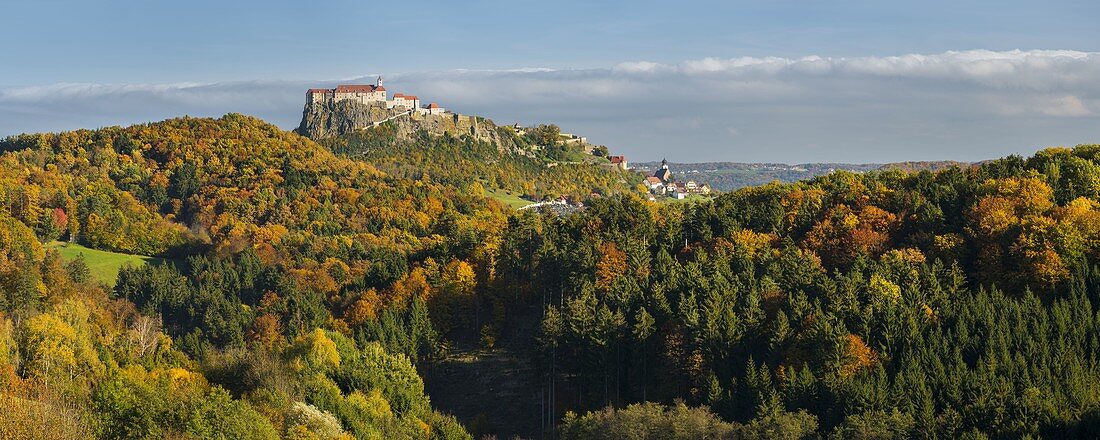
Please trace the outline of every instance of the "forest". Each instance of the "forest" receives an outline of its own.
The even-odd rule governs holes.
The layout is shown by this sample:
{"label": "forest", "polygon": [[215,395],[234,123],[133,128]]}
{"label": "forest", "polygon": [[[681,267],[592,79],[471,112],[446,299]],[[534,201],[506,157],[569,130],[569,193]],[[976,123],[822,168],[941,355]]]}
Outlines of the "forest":
{"label": "forest", "polygon": [[[646,201],[633,186],[640,176],[594,166],[550,167],[469,138],[421,136],[416,142],[394,142],[383,131],[315,142],[246,115],[230,114],[220,118],[181,118],[141,125],[14,136],[0,141],[0,408],[0,438],[566,438],[958,438],[1097,437],[1100,423],[1100,145],[1083,145],[934,171],[837,172],[805,181],[744,188],[698,204],[662,204]],[[444,413],[426,386],[437,366],[462,347],[510,352],[531,367],[523,381],[536,408],[533,432],[509,417]],[[97,281],[81,258],[65,259],[49,244],[60,241],[120,253],[159,257],[156,263],[124,268],[112,284]],[[587,196],[585,209],[571,216],[514,211],[485,195],[500,187],[536,197]]]}

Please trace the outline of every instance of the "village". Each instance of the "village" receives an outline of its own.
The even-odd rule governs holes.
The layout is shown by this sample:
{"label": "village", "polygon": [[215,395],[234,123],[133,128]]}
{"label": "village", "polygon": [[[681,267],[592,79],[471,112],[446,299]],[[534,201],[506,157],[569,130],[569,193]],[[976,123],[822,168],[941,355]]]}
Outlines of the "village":
{"label": "village", "polygon": [[681,181],[675,180],[666,160],[662,160],[661,165],[652,175],[646,177],[644,183],[650,194],[650,199],[655,200],[659,197],[666,197],[679,200],[683,200],[692,195],[707,195],[711,194],[711,187],[705,183],[700,184],[693,180]]}

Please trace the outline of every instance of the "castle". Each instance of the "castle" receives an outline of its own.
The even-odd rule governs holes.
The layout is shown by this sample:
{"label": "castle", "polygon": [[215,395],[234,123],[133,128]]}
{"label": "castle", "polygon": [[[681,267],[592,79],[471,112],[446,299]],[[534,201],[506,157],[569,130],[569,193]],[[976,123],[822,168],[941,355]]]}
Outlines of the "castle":
{"label": "castle", "polygon": [[308,89],[307,94],[307,103],[320,104],[344,101],[355,101],[367,105],[383,105],[388,109],[394,109],[418,112],[422,114],[442,114],[447,111],[434,102],[422,108],[420,99],[416,96],[397,93],[390,100],[387,96],[387,91],[383,85],[383,80],[381,76],[376,79],[376,85],[339,85],[333,89]]}

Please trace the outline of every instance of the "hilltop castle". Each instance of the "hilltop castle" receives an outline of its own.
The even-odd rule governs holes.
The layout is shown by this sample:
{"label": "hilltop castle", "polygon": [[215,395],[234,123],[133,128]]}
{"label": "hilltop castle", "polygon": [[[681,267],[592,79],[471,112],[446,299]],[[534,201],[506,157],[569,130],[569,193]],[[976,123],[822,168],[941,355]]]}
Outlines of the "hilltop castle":
{"label": "hilltop castle", "polygon": [[410,111],[416,111],[422,114],[442,114],[446,111],[435,102],[421,108],[421,100],[417,96],[395,93],[391,99],[387,97],[387,91],[383,85],[383,80],[380,75],[376,81],[375,85],[339,85],[333,89],[308,89],[307,94],[307,103],[318,104],[345,101],[355,101],[367,105],[383,105],[388,109],[394,109]]}

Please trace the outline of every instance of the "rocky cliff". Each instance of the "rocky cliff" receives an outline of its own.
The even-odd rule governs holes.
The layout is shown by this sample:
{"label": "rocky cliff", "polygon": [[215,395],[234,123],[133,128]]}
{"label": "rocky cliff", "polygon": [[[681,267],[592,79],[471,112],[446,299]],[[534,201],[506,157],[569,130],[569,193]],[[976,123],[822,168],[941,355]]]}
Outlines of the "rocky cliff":
{"label": "rocky cliff", "polygon": [[476,139],[493,143],[503,150],[515,150],[515,144],[509,136],[504,136],[492,121],[479,117],[449,113],[436,115],[425,115],[400,109],[388,109],[381,105],[368,105],[351,101],[342,101],[333,103],[311,103],[306,105],[303,112],[303,117],[297,132],[313,139],[318,139],[349,134],[362,130],[368,130],[383,124],[391,125],[399,139],[413,139],[416,133],[423,131],[436,136],[449,135],[459,137],[466,135],[472,136]]}

